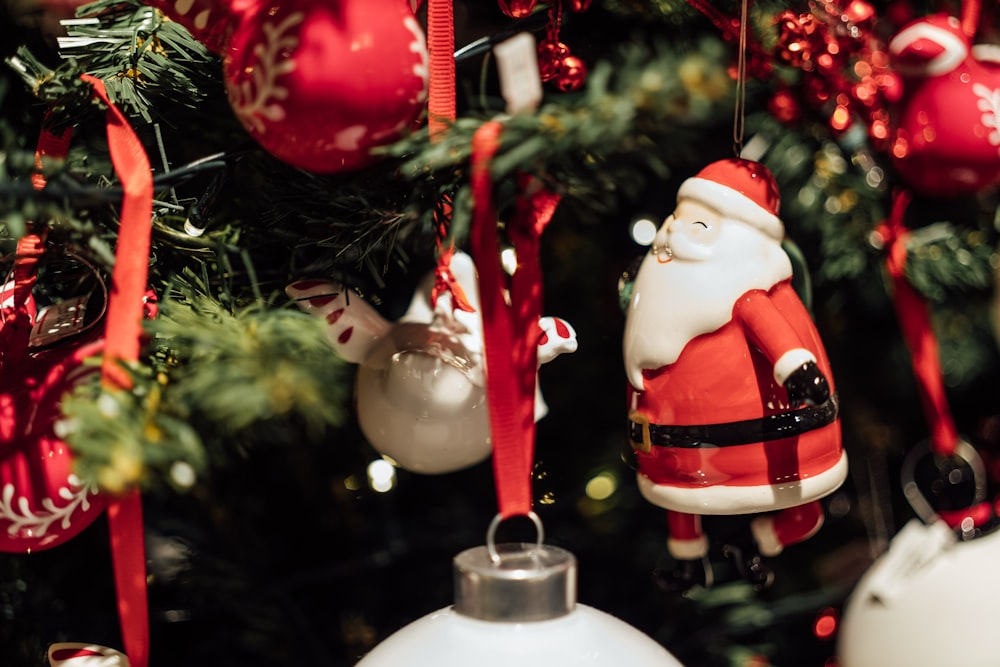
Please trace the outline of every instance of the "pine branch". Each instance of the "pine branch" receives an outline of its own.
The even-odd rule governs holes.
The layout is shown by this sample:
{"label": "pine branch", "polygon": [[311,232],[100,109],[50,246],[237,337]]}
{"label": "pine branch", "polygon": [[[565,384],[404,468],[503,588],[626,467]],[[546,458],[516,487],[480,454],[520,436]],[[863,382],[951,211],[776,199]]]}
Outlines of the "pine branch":
{"label": "pine branch", "polygon": [[[523,172],[543,179],[552,189],[574,199],[597,215],[609,213],[622,203],[637,196],[653,177],[665,180],[670,174],[670,164],[689,160],[699,148],[691,141],[696,129],[712,131],[731,111],[732,82],[717,56],[722,49],[719,41],[708,37],[701,42],[700,76],[689,80],[682,78],[685,57],[663,42],[628,44],[615,59],[599,62],[589,74],[585,89],[579,95],[561,95],[549,100],[535,113],[505,117],[500,147],[491,166],[493,181],[511,183]],[[467,175],[473,135],[486,120],[499,116],[499,109],[458,118],[443,136],[432,140],[424,129],[384,151],[403,160],[400,173],[417,188],[431,182],[437,192],[455,192],[452,234],[460,243],[466,238],[470,214]],[[434,211],[426,207],[420,212],[424,226],[430,226]],[[423,191],[427,199],[433,198],[434,191]]]}
{"label": "pine branch", "polygon": [[103,390],[96,382],[81,386],[64,399],[62,434],[74,450],[80,475],[113,493],[131,484],[185,486],[184,478],[177,477],[177,463],[198,474],[210,467],[225,467],[226,461],[250,448],[295,446],[318,441],[327,429],[341,425],[346,417],[350,383],[349,369],[333,355],[318,321],[296,310],[255,306],[230,313],[219,302],[197,295],[188,300],[166,299],[159,316],[146,324],[152,337],[148,361],[130,369],[135,387],[129,392]]}

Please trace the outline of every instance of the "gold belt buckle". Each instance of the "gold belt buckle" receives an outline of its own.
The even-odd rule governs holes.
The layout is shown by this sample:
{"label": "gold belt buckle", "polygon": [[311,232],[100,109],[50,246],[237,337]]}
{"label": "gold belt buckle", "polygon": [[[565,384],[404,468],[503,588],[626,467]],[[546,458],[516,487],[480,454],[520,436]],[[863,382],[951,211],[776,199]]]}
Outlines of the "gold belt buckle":
{"label": "gold belt buckle", "polygon": [[628,416],[629,420],[637,424],[641,425],[642,433],[642,442],[637,442],[631,436],[631,428],[630,431],[630,443],[633,449],[647,454],[651,452],[652,448],[649,417],[637,411],[631,411]]}

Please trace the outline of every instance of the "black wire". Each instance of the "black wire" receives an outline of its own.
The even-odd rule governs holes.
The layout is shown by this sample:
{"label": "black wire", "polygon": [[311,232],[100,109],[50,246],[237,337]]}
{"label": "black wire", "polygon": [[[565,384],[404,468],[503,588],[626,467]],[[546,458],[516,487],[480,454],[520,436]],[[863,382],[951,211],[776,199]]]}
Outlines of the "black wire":
{"label": "black wire", "polygon": [[[12,195],[21,199],[68,200],[80,205],[87,203],[99,203],[120,200],[125,190],[119,185],[102,186],[83,184],[71,175],[63,173],[51,177],[42,189],[35,188],[28,180],[0,182],[0,196]],[[169,172],[155,175],[153,179],[154,188],[159,189],[174,187],[185,182],[194,176],[228,167],[235,154],[227,152],[222,152],[206,156]]]}
{"label": "black wire", "polygon": [[542,11],[525,18],[519,19],[509,27],[493,35],[489,35],[476,40],[455,51],[454,56],[457,63],[481,54],[489,50],[496,44],[516,34],[528,31],[538,31],[548,25],[549,19],[547,11]]}

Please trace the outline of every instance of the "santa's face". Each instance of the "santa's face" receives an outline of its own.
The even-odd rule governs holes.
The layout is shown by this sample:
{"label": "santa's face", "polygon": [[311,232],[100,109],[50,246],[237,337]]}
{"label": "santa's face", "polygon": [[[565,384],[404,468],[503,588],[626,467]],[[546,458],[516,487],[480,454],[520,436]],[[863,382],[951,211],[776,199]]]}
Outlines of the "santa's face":
{"label": "santa's face", "polygon": [[636,276],[627,313],[624,340],[625,363],[630,383],[637,389],[643,389],[642,371],[661,368],[676,361],[686,343],[697,336],[715,331],[731,320],[735,301],[751,289],[768,290],[778,282],[791,276],[791,264],[780,243],[757,228],[691,198],[682,198],[671,215],[662,224]]}
{"label": "santa's face", "polygon": [[652,251],[660,263],[666,263],[676,259],[680,261],[705,261],[713,258],[724,220],[718,212],[692,200],[686,199],[679,202],[675,210],[663,223],[655,236]]}

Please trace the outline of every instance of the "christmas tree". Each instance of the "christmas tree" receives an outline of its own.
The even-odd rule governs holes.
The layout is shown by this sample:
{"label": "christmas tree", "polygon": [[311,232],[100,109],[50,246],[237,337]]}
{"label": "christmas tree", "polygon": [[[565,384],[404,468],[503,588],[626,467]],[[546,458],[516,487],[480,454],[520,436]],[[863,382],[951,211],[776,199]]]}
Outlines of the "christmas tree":
{"label": "christmas tree", "polygon": [[[397,417],[360,395],[389,331],[432,322],[454,334],[440,356],[459,379],[437,394],[438,428],[454,435],[485,414],[484,398],[467,385],[469,351],[495,323],[459,264],[471,253],[484,280],[477,238],[489,218],[491,239],[528,263],[516,221],[535,214],[538,271],[509,294],[515,307],[527,293],[548,319],[548,341],[575,334],[575,344],[535,355],[534,321],[499,352],[538,373],[530,491],[546,542],[570,550],[579,560],[579,600],[637,627],[687,665],[837,665],[840,621],[856,584],[910,520],[946,522],[959,548],[990,537],[1000,420],[996,285],[1000,166],[1000,76],[996,8],[976,3],[633,1],[290,2],[249,8],[198,2],[4,0],[0,24],[5,64],[0,75],[0,243],[8,284],[3,288],[0,517],[10,528],[0,551],[0,665],[41,666],[54,642],[83,642],[123,649],[144,618],[118,606],[129,589],[147,607],[149,665],[353,665],[393,632],[452,601],[452,557],[483,542],[499,503],[489,450],[431,472],[405,458],[421,441],[393,431],[386,445],[372,432],[398,427]],[[746,529],[752,517],[738,511],[705,515],[715,580],[672,591],[665,513],[639,492],[629,437],[623,338],[638,267],[657,229],[704,166],[739,155],[770,170],[781,196],[782,246],[793,271],[791,283],[823,340],[834,382],[847,477],[820,500],[826,522],[816,534],[765,559],[774,581],[763,587],[717,551],[726,536]],[[13,498],[41,480],[16,476],[22,449],[45,446],[71,468],[75,514],[41,524],[51,509]],[[533,542],[536,529],[518,517],[500,526],[498,539]],[[416,369],[404,399],[419,403],[434,381]],[[144,581],[118,579],[129,557],[145,559]],[[979,573],[987,599],[1000,600],[985,571]],[[913,22],[932,27],[904,43]]]}

